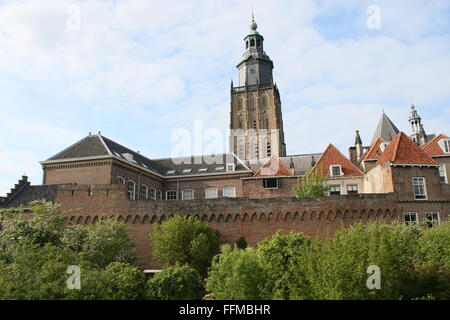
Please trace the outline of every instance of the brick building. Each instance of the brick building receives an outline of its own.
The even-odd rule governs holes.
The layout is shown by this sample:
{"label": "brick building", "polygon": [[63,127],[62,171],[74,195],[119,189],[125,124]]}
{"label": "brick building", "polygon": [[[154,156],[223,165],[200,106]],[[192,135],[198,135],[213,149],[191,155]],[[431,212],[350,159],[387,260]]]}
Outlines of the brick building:
{"label": "brick building", "polygon": [[[286,155],[280,95],[272,76],[273,63],[263,50],[263,38],[257,31],[256,23],[252,21],[249,34],[245,38],[245,54],[237,67],[239,71],[239,85],[231,88],[230,129],[235,130],[230,137],[230,153],[179,158],[151,159],[100,134],[91,134],[41,163],[43,171],[43,185],[31,185],[24,176],[5,197],[0,197],[0,208],[17,207],[42,198],[61,203],[69,223],[92,224],[102,218],[115,217],[128,225],[131,237],[136,241],[141,267],[158,267],[151,257],[148,235],[153,225],[177,214],[197,217],[219,230],[223,242],[233,242],[243,235],[251,246],[278,230],[303,232],[311,236],[324,236],[342,226],[373,219],[382,219],[388,222],[396,220],[412,223],[426,222],[429,227],[448,219],[450,212],[450,138],[444,134],[434,136],[426,135],[419,115],[413,105],[409,121],[413,130],[410,136],[400,131],[384,112],[376,129],[370,145],[364,146],[357,130],[354,145],[350,147],[348,158],[331,143],[322,153]],[[296,199],[292,188],[300,178],[313,170],[325,178],[330,189],[327,197]]]}

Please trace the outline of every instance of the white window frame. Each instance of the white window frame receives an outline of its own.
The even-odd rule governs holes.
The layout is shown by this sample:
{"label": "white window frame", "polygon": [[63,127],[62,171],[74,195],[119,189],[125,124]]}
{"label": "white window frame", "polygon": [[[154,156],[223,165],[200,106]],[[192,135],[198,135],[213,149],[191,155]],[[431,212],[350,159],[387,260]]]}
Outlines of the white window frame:
{"label": "white window frame", "polygon": [[226,167],[226,171],[229,172],[234,172],[235,170],[235,164],[233,163],[227,163]]}
{"label": "white window frame", "polygon": [[[194,198],[195,191],[194,193],[194,189],[185,189],[183,190],[182,191],[182,200],[194,200],[195,196]],[[192,192],[192,198],[188,199],[185,198],[185,192],[189,192],[187,191]]]}
{"label": "white window frame", "polygon": [[[441,221],[440,219],[440,215],[439,211],[427,211],[425,214],[425,218],[427,225],[427,227],[431,228],[436,226],[440,225]],[[430,215],[434,215],[432,214],[437,214],[437,220],[431,219],[430,221],[429,216]],[[430,223],[432,223],[432,225],[431,227],[427,224]]]}
{"label": "white window frame", "polygon": [[[205,199],[214,199],[218,198],[218,188],[210,187],[212,188],[206,188],[205,191]],[[211,197],[208,196],[208,191],[212,191],[213,189],[215,192],[215,196]]]}
{"label": "white window frame", "polygon": [[[166,192],[166,200],[177,200],[178,198],[178,192],[175,190],[169,190],[167,191]],[[170,195],[168,194],[172,192],[176,193],[175,194],[175,199],[169,199],[168,195]]]}
{"label": "white window frame", "polygon": [[[418,200],[423,201],[427,200],[427,196],[426,181],[424,177],[413,177],[412,180],[413,192],[415,200]],[[416,194],[415,189],[415,181],[423,181],[423,189],[424,193],[422,194]],[[423,196],[425,198],[420,198]]]}
{"label": "white window frame", "polygon": [[[127,185],[127,191],[128,199],[133,200],[137,199],[136,198],[136,182],[133,180],[128,180]],[[133,185],[133,189],[131,192],[130,187],[130,183],[134,184]]]}
{"label": "white window frame", "polygon": [[[156,200],[157,192],[158,191],[154,188],[153,187],[149,188],[149,198],[155,200]],[[152,194],[152,190],[153,192],[153,197]]]}
{"label": "white window frame", "polygon": [[126,184],[126,180],[125,178],[121,176],[117,176],[116,180],[118,184]]}
{"label": "white window frame", "polygon": [[[347,185],[347,194],[359,194],[359,188],[357,184],[353,184],[351,185]],[[356,190],[350,190],[348,189],[351,187],[356,187]],[[354,193],[349,193],[349,190],[350,192],[353,191],[357,191]]]}
{"label": "white window frame", "polygon": [[406,221],[406,217],[409,216],[413,216],[411,215],[415,216],[415,224],[417,225],[419,222],[419,218],[417,212],[403,212],[403,222],[408,225],[414,224],[410,221]]}
{"label": "white window frame", "polygon": [[441,144],[441,148],[444,153],[450,153],[450,139],[442,139],[441,142],[442,140]]}
{"label": "white window frame", "polygon": [[[228,186],[223,188],[223,196],[226,197],[236,197],[236,188],[233,186]],[[226,192],[227,188],[228,190],[232,190],[232,195],[227,195]]]}
{"label": "white window frame", "polygon": [[444,182],[441,181],[441,183],[448,183],[447,175],[446,173],[446,169],[444,164],[440,164],[439,167],[439,175],[440,181],[442,177]]}
{"label": "white window frame", "polygon": [[[342,177],[343,175],[342,169],[341,165],[331,165],[329,169],[330,171],[330,176],[333,177]],[[334,175],[333,172],[333,168],[335,168],[338,167],[339,169],[339,175]]]}
{"label": "white window frame", "polygon": [[342,190],[341,185],[332,185],[328,186],[330,187],[330,191],[329,189],[330,195],[334,195],[336,194],[332,194],[332,190],[331,189],[334,188],[338,188],[339,190],[339,195],[342,195]]}
{"label": "white window frame", "polygon": [[[140,193],[140,197],[143,197],[140,199],[147,200],[148,200],[149,196],[149,188],[146,184],[142,184],[141,187]],[[143,195],[143,190],[145,190],[145,192]]]}

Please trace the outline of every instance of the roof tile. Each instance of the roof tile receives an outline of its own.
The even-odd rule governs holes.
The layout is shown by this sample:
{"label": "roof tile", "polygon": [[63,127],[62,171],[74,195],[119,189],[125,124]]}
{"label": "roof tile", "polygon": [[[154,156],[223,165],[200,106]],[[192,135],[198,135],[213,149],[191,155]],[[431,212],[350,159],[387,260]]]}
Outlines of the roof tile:
{"label": "roof tile", "polygon": [[319,170],[318,174],[324,177],[330,177],[330,172],[329,168],[333,165],[340,165],[343,173],[344,177],[361,176],[365,175],[361,170],[339,151],[333,144],[329,144],[328,146],[312,170],[313,171]]}

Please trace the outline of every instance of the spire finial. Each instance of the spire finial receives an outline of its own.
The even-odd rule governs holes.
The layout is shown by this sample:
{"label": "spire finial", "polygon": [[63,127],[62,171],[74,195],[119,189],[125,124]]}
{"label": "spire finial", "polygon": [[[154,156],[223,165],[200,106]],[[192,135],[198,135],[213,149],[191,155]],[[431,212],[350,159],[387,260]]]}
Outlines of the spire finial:
{"label": "spire finial", "polygon": [[254,14],[253,7],[254,7],[252,4],[252,20],[250,25],[250,29],[252,32],[256,32],[257,26],[257,25],[254,19]]}

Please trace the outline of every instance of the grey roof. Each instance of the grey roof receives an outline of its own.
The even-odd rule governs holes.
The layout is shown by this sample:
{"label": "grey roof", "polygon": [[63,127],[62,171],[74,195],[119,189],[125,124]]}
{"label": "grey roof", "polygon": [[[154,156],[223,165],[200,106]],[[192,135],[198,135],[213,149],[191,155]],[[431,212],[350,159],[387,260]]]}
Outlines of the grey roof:
{"label": "grey roof", "polygon": [[400,131],[388,117],[384,112],[383,112],[380,120],[376,129],[372,140],[371,145],[379,138],[381,138],[385,141],[388,142],[393,140],[394,138]]}
{"label": "grey roof", "polygon": [[[89,135],[61,152],[50,158],[47,161],[65,160],[104,156],[109,156],[116,157],[157,173],[163,176],[193,175],[204,174],[221,173],[226,172],[226,164],[232,163],[235,164],[235,171],[250,171],[234,154],[222,154],[212,155],[194,156],[178,158],[150,159],[137,152],[130,149],[110,139],[99,134],[97,135]],[[127,158],[127,154],[133,155]],[[223,168],[220,170],[216,169]]]}
{"label": "grey roof", "polygon": [[6,202],[2,204],[1,208],[15,208],[21,205],[26,206],[32,201],[44,199],[50,201],[55,201],[56,197],[58,185],[42,185],[32,186],[28,185],[13,195],[6,199]]}
{"label": "grey roof", "polygon": [[[292,155],[284,157],[279,158],[282,163],[289,169],[294,169],[294,175],[304,175],[311,170],[314,165],[319,159],[322,154],[320,153],[315,153],[313,154],[306,154]],[[267,163],[267,161],[250,162],[248,165],[256,173],[261,167]]]}

